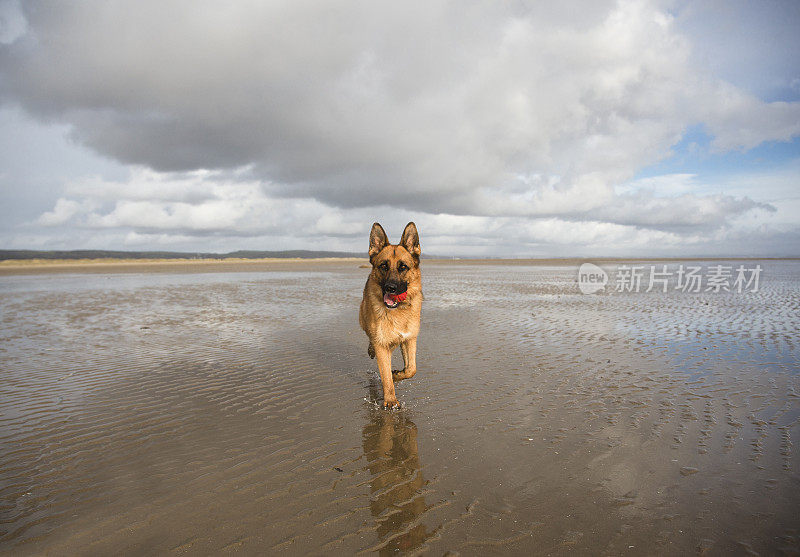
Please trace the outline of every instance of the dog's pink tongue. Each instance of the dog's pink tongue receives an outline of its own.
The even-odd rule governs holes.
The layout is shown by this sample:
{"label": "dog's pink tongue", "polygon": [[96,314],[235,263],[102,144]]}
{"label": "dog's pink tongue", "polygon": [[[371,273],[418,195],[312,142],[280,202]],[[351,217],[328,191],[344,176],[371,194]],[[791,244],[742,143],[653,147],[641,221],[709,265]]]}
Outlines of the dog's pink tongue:
{"label": "dog's pink tongue", "polygon": [[384,302],[388,305],[395,305],[396,301],[391,294],[385,292],[384,297]]}

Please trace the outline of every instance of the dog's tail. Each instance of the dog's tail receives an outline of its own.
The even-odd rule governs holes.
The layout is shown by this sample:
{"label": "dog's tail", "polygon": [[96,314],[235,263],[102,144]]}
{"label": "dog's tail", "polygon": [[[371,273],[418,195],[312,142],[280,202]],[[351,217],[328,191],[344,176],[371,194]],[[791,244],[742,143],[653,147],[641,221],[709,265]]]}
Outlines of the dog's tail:
{"label": "dog's tail", "polygon": [[368,346],[368,350],[367,351],[370,358],[373,359],[375,358],[375,351],[372,343],[370,342]]}

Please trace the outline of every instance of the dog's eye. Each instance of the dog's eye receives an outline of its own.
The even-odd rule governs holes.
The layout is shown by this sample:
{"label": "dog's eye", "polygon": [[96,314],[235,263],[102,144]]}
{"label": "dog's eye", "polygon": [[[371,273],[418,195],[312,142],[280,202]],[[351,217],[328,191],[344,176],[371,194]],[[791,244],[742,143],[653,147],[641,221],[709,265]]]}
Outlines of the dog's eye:
{"label": "dog's eye", "polygon": [[385,261],[379,265],[379,268],[383,271],[387,271],[389,267],[389,266],[388,262]]}
{"label": "dog's eye", "polygon": [[398,266],[398,271],[401,272],[407,271],[409,267],[403,263],[401,261]]}

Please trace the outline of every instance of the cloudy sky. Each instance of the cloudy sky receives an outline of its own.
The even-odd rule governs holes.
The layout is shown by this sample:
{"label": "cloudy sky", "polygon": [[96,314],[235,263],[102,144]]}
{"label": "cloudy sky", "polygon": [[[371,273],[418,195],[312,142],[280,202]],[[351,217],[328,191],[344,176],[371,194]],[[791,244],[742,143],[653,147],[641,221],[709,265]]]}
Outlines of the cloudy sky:
{"label": "cloudy sky", "polygon": [[228,251],[239,249],[326,249],[365,251],[370,224],[378,219],[395,242],[407,220],[417,221],[425,252],[446,255],[548,256],[651,255],[800,255],[800,15],[798,1],[614,2],[437,1],[380,2],[138,0],[134,2],[95,0],[76,2],[0,0],[0,248],[59,249],[93,248]]}

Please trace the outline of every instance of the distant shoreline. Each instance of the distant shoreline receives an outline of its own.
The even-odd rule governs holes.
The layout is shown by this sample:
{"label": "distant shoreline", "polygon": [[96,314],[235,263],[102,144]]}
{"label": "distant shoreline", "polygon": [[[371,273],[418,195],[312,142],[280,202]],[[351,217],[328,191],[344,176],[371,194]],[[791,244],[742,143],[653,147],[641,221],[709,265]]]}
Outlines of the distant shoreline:
{"label": "distant shoreline", "polygon": [[[333,266],[350,264],[356,267],[370,267],[367,257],[345,257],[293,258],[285,257],[263,258],[228,258],[183,259],[177,258],[110,258],[88,259],[10,259],[0,261],[0,276],[65,273],[135,273],[164,272],[168,273],[300,271],[325,270]],[[556,266],[573,265],[577,267],[582,263],[609,264],[625,262],[644,262],[741,261],[767,261],[798,260],[798,257],[728,257],[610,258],[593,258],[467,259],[437,258],[423,259],[422,265],[494,265],[517,266]]]}
{"label": "distant shoreline", "polygon": [[59,250],[0,249],[0,261],[7,260],[94,260],[98,259],[127,260],[214,260],[267,259],[278,258],[282,259],[329,258],[342,258],[361,257],[361,252],[352,252],[321,250],[239,250],[223,253],[216,252],[150,251],[102,250],[85,249]]}
{"label": "distant shoreline", "polygon": [[235,272],[285,270],[301,270],[316,265],[329,266],[333,263],[368,263],[367,258],[323,257],[321,258],[227,258],[181,259],[177,258],[159,259],[136,258],[124,259],[105,258],[99,259],[44,259],[4,260],[0,261],[0,276],[28,274],[73,273],[125,273],[148,272]]}

